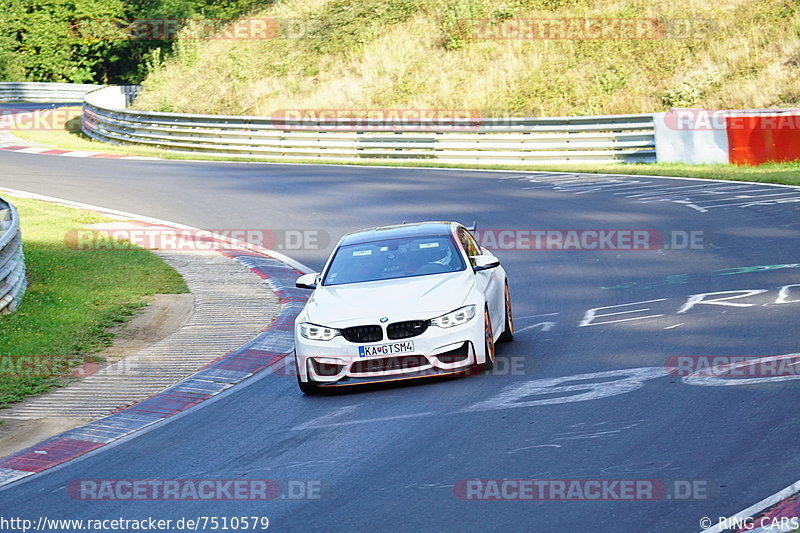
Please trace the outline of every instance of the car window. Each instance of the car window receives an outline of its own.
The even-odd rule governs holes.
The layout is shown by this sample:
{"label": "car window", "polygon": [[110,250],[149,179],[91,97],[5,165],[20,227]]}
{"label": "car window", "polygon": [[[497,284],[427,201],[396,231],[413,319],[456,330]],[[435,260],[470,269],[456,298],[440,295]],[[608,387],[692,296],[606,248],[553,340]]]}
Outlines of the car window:
{"label": "car window", "polygon": [[[464,228],[459,228],[458,233],[459,239],[464,249],[470,257],[478,255],[481,255],[482,251],[472,235]],[[474,262],[471,258],[470,260],[474,267]]]}
{"label": "car window", "polygon": [[342,246],[336,251],[322,283],[326,286],[446,273],[465,270],[466,266],[461,255],[450,236],[440,236],[391,239],[360,244]]}

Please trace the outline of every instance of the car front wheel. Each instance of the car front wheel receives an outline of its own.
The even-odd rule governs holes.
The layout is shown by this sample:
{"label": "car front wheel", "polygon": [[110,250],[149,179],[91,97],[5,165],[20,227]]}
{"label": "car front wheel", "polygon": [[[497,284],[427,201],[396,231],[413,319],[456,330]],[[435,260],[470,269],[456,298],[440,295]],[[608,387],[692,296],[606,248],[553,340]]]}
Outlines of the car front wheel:
{"label": "car front wheel", "polygon": [[508,283],[506,282],[504,291],[505,307],[505,319],[504,330],[497,341],[501,342],[509,342],[513,340],[514,336],[514,325],[510,294]]}
{"label": "car front wheel", "polygon": [[489,370],[493,368],[495,359],[495,346],[492,327],[488,310],[489,309],[485,309],[484,314],[485,325],[484,329],[485,333],[485,356],[484,369]]}

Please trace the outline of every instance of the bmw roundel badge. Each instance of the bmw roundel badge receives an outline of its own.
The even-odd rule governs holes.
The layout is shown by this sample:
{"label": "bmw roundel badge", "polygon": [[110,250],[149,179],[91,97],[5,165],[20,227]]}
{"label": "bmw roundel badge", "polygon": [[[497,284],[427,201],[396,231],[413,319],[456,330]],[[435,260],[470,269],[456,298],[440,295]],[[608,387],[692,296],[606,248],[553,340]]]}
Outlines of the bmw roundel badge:
{"label": "bmw roundel badge", "polygon": [[388,317],[381,317],[380,320],[381,323],[384,323],[388,321]]}

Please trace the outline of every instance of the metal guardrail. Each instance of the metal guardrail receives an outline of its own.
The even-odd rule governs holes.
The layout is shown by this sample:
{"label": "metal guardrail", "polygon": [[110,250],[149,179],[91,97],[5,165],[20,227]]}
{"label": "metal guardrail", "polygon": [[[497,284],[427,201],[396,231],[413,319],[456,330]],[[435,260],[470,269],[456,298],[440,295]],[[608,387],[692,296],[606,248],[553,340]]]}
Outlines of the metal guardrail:
{"label": "metal guardrail", "polygon": [[120,144],[142,144],[174,151],[217,156],[295,160],[361,161],[368,160],[429,160],[433,162],[478,164],[580,162],[656,162],[653,114],[535,118],[473,118],[415,122],[340,118],[314,121],[264,117],[184,114],[138,111],[129,108],[139,91],[139,86],[109,86],[87,93],[84,98],[83,132],[98,141]]}
{"label": "metal guardrail", "polygon": [[15,207],[0,197],[0,314],[7,314],[16,310],[27,288],[27,284],[19,221],[19,216]]}
{"label": "metal guardrail", "polygon": [[103,86],[86,84],[55,83],[33,82],[1,82],[0,87],[0,102],[24,102],[47,103],[81,103],[85,94]]}

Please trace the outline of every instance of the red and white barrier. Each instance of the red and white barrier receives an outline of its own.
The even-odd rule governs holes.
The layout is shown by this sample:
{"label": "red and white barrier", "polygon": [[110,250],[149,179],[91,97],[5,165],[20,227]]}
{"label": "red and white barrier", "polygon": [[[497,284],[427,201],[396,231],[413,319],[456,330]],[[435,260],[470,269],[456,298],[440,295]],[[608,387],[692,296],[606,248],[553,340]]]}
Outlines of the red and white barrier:
{"label": "red and white barrier", "polygon": [[673,109],[669,112],[654,114],[657,162],[676,162],[693,164],[710,163],[731,163],[741,165],[757,165],[767,162],[800,160],[800,109],[735,110]]}

